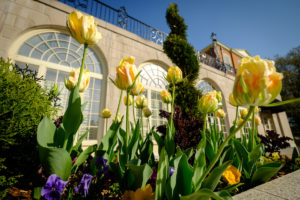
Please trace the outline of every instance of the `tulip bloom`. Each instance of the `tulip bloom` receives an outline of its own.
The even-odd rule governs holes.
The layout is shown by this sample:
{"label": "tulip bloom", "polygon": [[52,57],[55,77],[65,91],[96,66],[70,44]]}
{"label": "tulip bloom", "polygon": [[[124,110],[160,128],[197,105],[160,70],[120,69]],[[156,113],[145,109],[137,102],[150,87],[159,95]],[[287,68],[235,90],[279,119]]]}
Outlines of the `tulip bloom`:
{"label": "tulip bloom", "polygon": [[[78,78],[79,78],[80,68],[76,68],[71,71],[69,76],[68,79],[65,79],[65,85],[67,89],[71,91],[77,84]],[[90,73],[88,69],[84,69],[83,72],[81,81],[79,89],[79,92],[83,92],[88,88],[90,80]]]}
{"label": "tulip bloom", "polygon": [[242,109],[240,112],[241,118],[243,119],[247,116],[248,112],[248,110],[246,109]]}
{"label": "tulip bloom", "polygon": [[167,104],[171,103],[172,99],[172,97],[170,93],[168,91],[164,90],[160,93],[162,101]]}
{"label": "tulip bloom", "polygon": [[255,120],[255,125],[257,126],[261,124],[261,120],[260,117],[256,116],[254,122]]}
{"label": "tulip bloom", "polygon": [[[133,102],[133,99],[131,95],[130,94],[128,99],[129,99],[128,105],[131,106]],[[124,99],[123,100],[126,107],[127,105],[127,96],[124,96]]]}
{"label": "tulip bloom", "polygon": [[214,92],[208,92],[201,97],[199,102],[199,106],[200,112],[205,114],[214,112],[217,108],[219,103],[217,98],[216,97],[216,91],[212,91]]}
{"label": "tulip bloom", "polygon": [[148,107],[144,107],[146,108],[142,108],[144,109],[142,110],[145,117],[147,118],[151,116],[152,114],[152,112]]}
{"label": "tulip bloom", "polygon": [[135,102],[136,103],[136,107],[140,109],[142,109],[148,106],[148,102],[146,97],[143,95],[142,95],[138,97]]}
{"label": "tulip bloom", "polygon": [[238,106],[234,98],[232,93],[230,93],[229,98],[229,103],[233,106],[235,107]]}
{"label": "tulip bloom", "polygon": [[94,21],[94,18],[91,16],[87,16],[78,11],[73,11],[69,16],[69,21],[68,19],[67,26],[69,31],[73,38],[75,38],[78,42],[82,44],[93,45],[97,43],[102,37],[100,31],[99,33],[97,29],[97,25]]}
{"label": "tulip bloom", "polygon": [[227,183],[231,185],[239,183],[240,181],[241,174],[237,168],[231,165],[229,166],[228,166],[226,170],[223,172],[222,176]]}
{"label": "tulip bloom", "polygon": [[137,82],[136,86],[130,91],[130,94],[134,96],[137,96],[141,94],[144,90],[144,85],[143,84],[138,81],[140,80],[135,81]]}
{"label": "tulip bloom", "polygon": [[102,113],[102,117],[105,118],[110,118],[112,113],[111,112],[109,109],[105,108],[106,109],[103,109]]}
{"label": "tulip bloom", "polygon": [[[135,64],[134,66],[134,62],[135,58],[131,56],[125,58],[120,61],[120,65],[116,68],[116,73],[117,71],[115,83],[118,88],[122,90],[126,90],[130,88],[132,85],[135,79],[137,74],[137,70]],[[137,85],[137,81],[135,84]]]}
{"label": "tulip bloom", "polygon": [[180,68],[176,66],[172,66],[174,67],[170,67],[168,71],[166,79],[169,83],[173,83],[174,84],[182,80],[182,72]]}
{"label": "tulip bloom", "polygon": [[264,59],[260,59],[259,55],[254,57],[247,57],[242,59],[237,72],[236,78],[234,83],[233,94],[234,98],[238,105],[245,105],[256,106],[265,105],[273,101],[280,92],[282,87],[282,82],[283,74],[276,72],[276,68],[274,66],[274,62],[269,60]]}
{"label": "tulip bloom", "polygon": [[223,109],[218,109],[216,112],[216,116],[220,118],[224,118],[226,115],[226,114]]}

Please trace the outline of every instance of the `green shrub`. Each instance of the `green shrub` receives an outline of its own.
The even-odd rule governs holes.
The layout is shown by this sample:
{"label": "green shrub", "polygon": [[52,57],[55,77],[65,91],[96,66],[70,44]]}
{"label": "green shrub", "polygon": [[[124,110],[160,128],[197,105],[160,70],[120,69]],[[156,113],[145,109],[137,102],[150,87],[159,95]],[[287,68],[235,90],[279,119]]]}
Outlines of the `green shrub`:
{"label": "green shrub", "polygon": [[30,70],[28,68],[22,69],[17,66],[15,66],[8,60],[6,61],[0,57],[0,102],[1,100],[0,109],[0,179],[0,196],[5,194],[7,188],[13,185],[26,189],[31,185],[39,167],[39,162],[36,137],[37,127],[44,115],[51,116],[56,114],[57,108],[52,105],[54,99],[57,98],[57,92],[52,89],[50,90],[44,90],[39,83],[42,79],[37,77],[37,73]]}

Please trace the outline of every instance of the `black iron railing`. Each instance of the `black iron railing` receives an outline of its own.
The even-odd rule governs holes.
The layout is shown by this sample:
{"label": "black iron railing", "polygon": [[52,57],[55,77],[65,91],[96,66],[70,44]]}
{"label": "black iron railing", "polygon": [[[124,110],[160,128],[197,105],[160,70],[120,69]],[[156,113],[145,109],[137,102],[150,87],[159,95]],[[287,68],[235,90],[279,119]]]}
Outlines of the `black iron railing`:
{"label": "black iron railing", "polygon": [[197,52],[198,60],[202,63],[212,67],[229,74],[235,75],[236,73],[236,69],[233,67],[205,53],[198,51]]}
{"label": "black iron railing", "polygon": [[139,36],[156,43],[162,45],[166,38],[167,34],[152,27],[128,15],[124,6],[119,9],[116,9],[108,5],[103,3],[98,0],[57,0],[59,1],[91,15],[110,23],[114,25],[118,26]]}

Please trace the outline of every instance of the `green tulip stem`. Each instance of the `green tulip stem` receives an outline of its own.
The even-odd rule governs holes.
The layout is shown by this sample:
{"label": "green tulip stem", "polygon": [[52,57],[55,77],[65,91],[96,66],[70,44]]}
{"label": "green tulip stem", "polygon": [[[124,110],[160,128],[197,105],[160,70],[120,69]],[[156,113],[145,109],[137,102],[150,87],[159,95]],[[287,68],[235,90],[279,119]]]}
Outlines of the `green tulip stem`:
{"label": "green tulip stem", "polygon": [[166,105],[167,112],[169,112],[169,104],[167,102]]}
{"label": "green tulip stem", "polygon": [[115,122],[117,122],[117,119],[119,111],[122,98],[123,92],[123,90],[121,90],[119,101],[116,114],[115,117]]}
{"label": "green tulip stem", "polygon": [[136,96],[132,95],[133,101],[132,106],[133,114],[134,122],[136,125],[135,111],[135,97]]}
{"label": "green tulip stem", "polygon": [[86,55],[87,50],[88,46],[87,44],[84,44],[84,48],[82,62],[81,64],[79,76],[77,84],[78,90],[80,87],[80,85],[82,77],[84,67]]}
{"label": "green tulip stem", "polygon": [[150,132],[150,120],[148,116],[147,120],[148,124],[148,132]]}
{"label": "green tulip stem", "polygon": [[170,116],[173,121],[174,106],[175,94],[175,83],[173,83],[172,92],[172,97],[171,112],[171,116]]}
{"label": "green tulip stem", "polygon": [[143,112],[141,107],[140,111],[141,109],[141,127],[142,135],[141,133],[143,139],[144,136],[143,129]]}
{"label": "green tulip stem", "polygon": [[205,139],[206,137],[206,128],[207,118],[207,114],[205,114],[204,119],[203,129],[202,134],[202,138]]}
{"label": "green tulip stem", "polygon": [[236,127],[238,116],[238,105],[236,108],[236,114],[233,126],[234,126],[234,129]]}
{"label": "green tulip stem", "polygon": [[255,137],[254,139],[255,135],[255,113],[253,109],[252,116],[252,120],[251,118],[252,122],[252,125],[251,123],[252,128],[251,133],[251,139],[252,143],[251,141],[251,148],[250,146],[251,150],[250,148],[251,152],[254,148],[255,146]]}
{"label": "green tulip stem", "polygon": [[205,178],[210,172],[218,160],[225,147],[228,143],[235,135],[246,123],[249,118],[254,110],[254,106],[251,106],[247,115],[245,118],[245,119],[237,128],[233,130],[221,145],[216,155],[212,161],[210,163],[206,171],[203,175],[200,180],[200,183],[202,183]]}
{"label": "green tulip stem", "polygon": [[105,118],[105,122],[106,132],[107,133],[108,124],[108,120],[109,119]]}
{"label": "green tulip stem", "polygon": [[126,110],[126,136],[125,143],[126,149],[128,148],[127,144],[128,146],[129,136],[129,97],[130,93],[129,95],[130,90],[127,90],[127,94],[125,95],[127,95]]}

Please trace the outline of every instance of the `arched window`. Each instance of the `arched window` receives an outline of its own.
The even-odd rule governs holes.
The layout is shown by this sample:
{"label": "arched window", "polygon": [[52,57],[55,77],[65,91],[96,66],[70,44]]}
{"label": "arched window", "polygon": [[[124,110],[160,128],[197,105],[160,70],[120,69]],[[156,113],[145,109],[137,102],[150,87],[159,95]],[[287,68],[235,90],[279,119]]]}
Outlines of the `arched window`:
{"label": "arched window", "polygon": [[[143,93],[147,97],[148,101],[148,106],[151,110],[152,111],[152,115],[150,118],[150,127],[162,125],[164,121],[159,115],[159,110],[161,109],[165,110],[167,109],[166,104],[164,104],[161,100],[160,92],[163,90],[167,89],[168,83],[165,79],[166,75],[167,77],[167,72],[161,67],[157,65],[153,64],[146,64],[141,68],[141,72],[140,77],[145,89]],[[142,124],[144,124],[144,130],[147,130],[147,125],[146,121]],[[140,117],[141,113],[137,111],[137,117]]]}
{"label": "arched window", "polygon": [[[29,63],[30,68],[37,71],[39,75],[44,77],[45,81],[41,84],[45,87],[50,87],[55,84],[56,84],[61,92],[59,98],[62,100],[58,101],[62,108],[60,114],[63,114],[67,106],[69,94],[69,92],[64,85],[64,78],[69,76],[69,72],[74,68],[80,68],[83,51],[83,46],[67,34],[59,32],[44,32],[34,35],[22,43],[17,52],[17,54],[14,59],[16,64],[22,67]],[[84,101],[87,101],[88,103],[84,111],[84,120],[80,128],[79,136],[89,129],[89,134],[86,139],[86,140],[93,144],[97,141],[100,130],[98,131],[100,111],[100,104],[102,84],[102,67],[101,62],[94,51],[90,48],[88,48],[86,57],[85,66],[91,71],[91,78],[89,88],[84,93]]]}
{"label": "arched window", "polygon": [[[203,95],[208,92],[215,90],[218,91],[217,89],[212,86],[209,82],[203,80],[198,84],[197,89],[201,91]],[[218,127],[219,127],[219,130],[221,130],[225,133],[227,133],[227,131],[224,119],[216,118],[216,122]],[[206,117],[208,117],[207,122],[213,124],[214,116],[214,115],[215,114],[211,113]],[[223,104],[221,103],[220,103],[221,105]]]}

